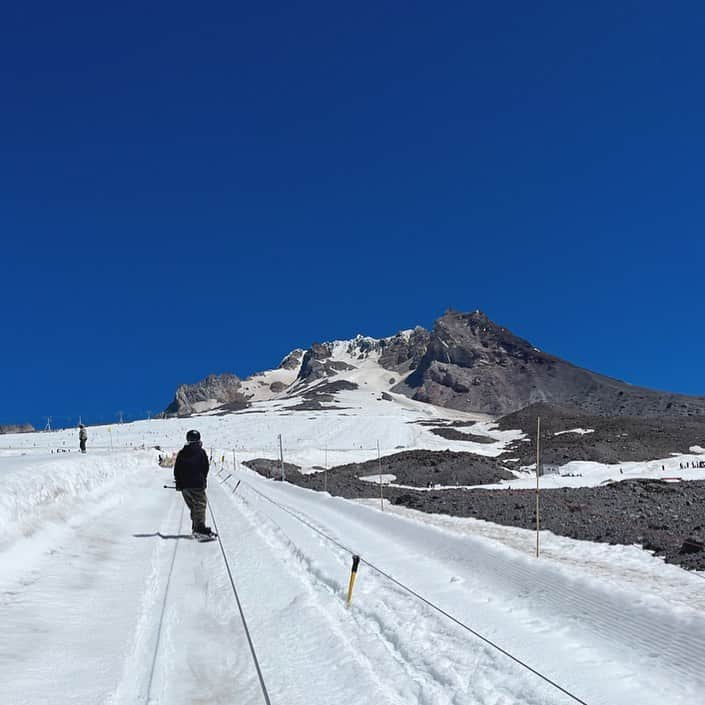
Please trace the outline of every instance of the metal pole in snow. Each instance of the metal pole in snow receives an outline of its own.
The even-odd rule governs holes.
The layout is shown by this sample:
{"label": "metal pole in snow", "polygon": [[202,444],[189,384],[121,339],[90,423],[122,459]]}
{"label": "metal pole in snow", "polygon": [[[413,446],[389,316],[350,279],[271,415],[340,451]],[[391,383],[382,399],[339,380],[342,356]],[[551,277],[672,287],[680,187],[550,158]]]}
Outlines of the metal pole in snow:
{"label": "metal pole in snow", "polygon": [[328,449],[327,444],[326,442],[325,449],[324,474],[324,492],[327,492],[327,481],[328,459]]}
{"label": "metal pole in snow", "polygon": [[381,467],[381,459],[380,444],[377,440],[378,462],[379,483],[380,489],[380,503],[381,511],[384,511],[383,498],[382,470]]}
{"label": "metal pole in snow", "polygon": [[540,469],[540,417],[537,417],[537,428],[536,451],[536,557],[538,558],[540,554],[540,536],[539,532],[540,528],[540,516],[539,512],[540,510],[539,497],[540,489],[539,485]]}
{"label": "metal pole in snow", "polygon": [[235,449],[233,449],[233,467],[234,471],[237,471],[237,458]]}
{"label": "metal pole in snow", "polygon": [[282,438],[281,434],[278,435],[279,443],[280,460],[281,480],[284,481],[285,479],[284,465],[283,452],[283,445]]}

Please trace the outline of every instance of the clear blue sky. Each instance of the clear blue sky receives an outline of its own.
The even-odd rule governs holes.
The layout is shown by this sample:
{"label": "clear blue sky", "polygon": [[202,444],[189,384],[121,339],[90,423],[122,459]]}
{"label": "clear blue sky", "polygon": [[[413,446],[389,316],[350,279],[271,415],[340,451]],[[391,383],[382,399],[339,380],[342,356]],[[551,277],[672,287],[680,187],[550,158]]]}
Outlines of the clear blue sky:
{"label": "clear blue sky", "polygon": [[379,337],[416,324],[428,326],[447,308],[480,309],[540,347],[576,363],[639,385],[705,395],[703,308],[705,277],[705,8],[698,2],[300,3],[33,2],[5,4],[0,23],[0,202],[2,317],[0,422],[34,421],[49,413],[59,422],[111,420],[119,408],[132,416],[166,407],[177,384],[227,370],[243,375],[276,365],[289,349],[361,332]]}

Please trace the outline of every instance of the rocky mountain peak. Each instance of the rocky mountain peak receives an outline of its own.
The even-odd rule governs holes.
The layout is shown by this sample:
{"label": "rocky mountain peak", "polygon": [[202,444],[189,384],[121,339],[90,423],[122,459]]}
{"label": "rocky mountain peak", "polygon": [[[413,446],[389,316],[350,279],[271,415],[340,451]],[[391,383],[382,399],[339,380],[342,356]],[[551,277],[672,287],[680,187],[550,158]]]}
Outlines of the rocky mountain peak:
{"label": "rocky mountain peak", "polygon": [[177,388],[174,399],[164,412],[165,416],[181,416],[204,411],[227,404],[247,406],[247,401],[240,391],[241,379],[232,373],[217,374],[212,374],[193,384],[182,384]]}
{"label": "rocky mountain peak", "polygon": [[331,360],[332,356],[331,344],[323,343],[313,343],[311,347],[304,355],[300,370],[298,376],[298,380],[307,382],[326,377],[333,376],[339,372],[354,369],[354,367],[342,361]]}
{"label": "rocky mountain peak", "polygon": [[442,406],[497,415],[507,414],[532,404],[546,402],[562,406],[571,405],[594,415],[705,415],[705,398],[661,393],[636,387],[578,367],[538,349],[529,342],[496,323],[480,310],[467,313],[449,310],[435,322],[426,350],[417,368],[395,391],[407,394],[418,400]]}
{"label": "rocky mountain peak", "polygon": [[424,356],[409,382],[413,385],[419,383],[421,379],[434,364],[456,366],[461,368],[470,369],[480,366],[507,366],[511,360],[525,364],[531,362],[542,364],[550,363],[553,359],[507,329],[495,323],[479,310],[468,314],[450,310],[435,322]]}
{"label": "rocky mountain peak", "polygon": [[285,357],[282,361],[279,366],[280,369],[285,369],[290,370],[299,369],[305,351],[301,349],[295,349]]}

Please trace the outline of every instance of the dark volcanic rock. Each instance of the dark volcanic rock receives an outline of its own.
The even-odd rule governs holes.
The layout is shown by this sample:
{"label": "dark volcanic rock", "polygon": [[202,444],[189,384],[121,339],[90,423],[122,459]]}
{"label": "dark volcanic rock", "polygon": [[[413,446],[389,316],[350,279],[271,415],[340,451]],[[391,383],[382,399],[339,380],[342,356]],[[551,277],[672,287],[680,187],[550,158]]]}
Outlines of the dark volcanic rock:
{"label": "dark volcanic rock", "polygon": [[[671,562],[693,570],[705,570],[705,552],[700,550],[682,550],[686,542],[695,549],[705,538],[705,481],[692,481],[675,484],[645,480],[628,480],[603,487],[587,488],[564,488],[541,491],[541,528],[560,535],[578,539],[626,545],[638,544]],[[427,512],[473,517],[501,524],[535,530],[535,492],[531,490],[479,490],[456,490],[400,495],[392,501]]]}
{"label": "dark volcanic rock", "polygon": [[279,366],[279,368],[286,369],[290,370],[297,369],[301,366],[304,351],[300,349],[297,349],[288,354],[282,361]]}
{"label": "dark volcanic rock", "polygon": [[[520,429],[527,435],[527,439],[513,444],[501,457],[518,457],[523,465],[535,464],[537,416],[541,416],[542,438],[542,462],[561,465],[573,460],[586,460],[609,464],[632,461],[639,462],[668,457],[672,453],[688,454],[690,447],[697,445],[705,447],[705,417],[663,417],[598,416],[587,414],[576,408],[563,408],[543,403],[533,405],[501,418],[497,423],[501,430]],[[562,432],[578,428],[594,431],[586,434]]]}
{"label": "dark volcanic rock", "polygon": [[302,393],[303,401],[295,406],[289,407],[291,410],[304,411],[334,409],[338,410],[344,407],[335,406],[331,406],[335,401],[335,393],[346,390],[353,390],[358,389],[358,384],[345,380],[336,380],[336,381],[319,384],[312,388],[307,390]]}
{"label": "dark volcanic rock", "polygon": [[310,349],[305,353],[297,379],[301,382],[309,383],[318,379],[332,376],[341,371],[356,369],[352,366],[342,361],[329,360],[332,354],[328,345],[318,343],[314,343]]}
{"label": "dark volcanic rock", "polygon": [[430,431],[436,435],[449,440],[455,440],[473,442],[477,443],[490,444],[496,442],[495,440],[487,436],[483,436],[475,434],[461,432],[452,427],[442,427],[438,428],[431,428]]}
{"label": "dark volcanic rock", "polygon": [[210,375],[204,379],[194,384],[184,384],[178,387],[174,399],[164,412],[164,416],[186,416],[198,410],[197,403],[209,402],[213,408],[227,404],[235,404],[235,408],[243,408],[248,405],[246,397],[239,391],[241,383],[239,378],[233,374],[226,373],[218,375]]}
{"label": "dark volcanic rock", "polygon": [[[381,458],[381,474],[395,474],[397,484],[425,487],[429,484],[452,485],[474,485],[496,483],[503,479],[513,479],[514,475],[503,468],[493,459],[471,453],[442,451],[413,450],[401,452]],[[375,459],[362,463],[356,463],[335,467],[328,471],[328,489],[333,493],[348,497],[365,496],[378,496],[379,490],[377,484],[359,480],[358,478],[378,474],[380,465]],[[323,476],[319,473],[311,475],[301,475],[288,478],[290,482],[319,490],[323,488]],[[397,491],[390,487],[389,491]]]}
{"label": "dark volcanic rock", "polygon": [[409,335],[399,333],[393,337],[379,341],[379,348],[380,352],[379,363],[384,368],[402,373],[416,368],[423,358],[430,338],[430,333],[422,327],[416,327]]}
{"label": "dark volcanic rock", "polygon": [[320,343],[314,343],[311,347],[304,355],[298,377],[298,379],[310,381],[317,378],[326,376],[325,368],[321,362],[331,357],[331,352],[328,347]]}
{"label": "dark volcanic rock", "polygon": [[[261,458],[251,460],[243,461],[244,465],[266,477],[274,479],[281,479],[282,470],[280,461]],[[287,462],[283,463],[285,478],[293,474],[300,475],[300,466]]]}
{"label": "dark volcanic rock", "polygon": [[705,397],[693,397],[644,389],[580,368],[537,349],[532,344],[493,322],[479,310],[468,314],[450,311],[436,321],[423,357],[413,373],[393,390],[411,395],[418,400],[448,407],[497,415],[507,414],[531,404],[544,401],[552,404],[577,406],[585,412],[596,415],[633,416],[685,416],[705,415]]}
{"label": "dark volcanic rock", "polygon": [[[588,488],[543,489],[540,496],[541,528],[569,538],[625,545],[639,545],[686,569],[705,571],[705,481],[691,481],[673,484],[655,480],[629,480],[605,486]],[[393,503],[426,512],[476,518],[504,525],[535,530],[535,490],[493,489],[473,489],[414,490],[384,486],[383,496]],[[455,472],[463,473],[463,462],[468,468],[461,481],[470,485],[473,480],[484,483],[487,477],[470,454],[450,454],[461,458],[443,458],[429,451],[415,451],[382,458],[382,473],[395,473],[400,484],[423,486],[429,483],[448,483],[448,469],[455,467]],[[287,474],[287,482],[320,491],[325,487],[331,494],[351,498],[379,498],[380,490],[376,483],[361,481],[357,477],[378,474],[377,460],[362,464],[343,466],[321,473],[303,475],[295,472]]]}

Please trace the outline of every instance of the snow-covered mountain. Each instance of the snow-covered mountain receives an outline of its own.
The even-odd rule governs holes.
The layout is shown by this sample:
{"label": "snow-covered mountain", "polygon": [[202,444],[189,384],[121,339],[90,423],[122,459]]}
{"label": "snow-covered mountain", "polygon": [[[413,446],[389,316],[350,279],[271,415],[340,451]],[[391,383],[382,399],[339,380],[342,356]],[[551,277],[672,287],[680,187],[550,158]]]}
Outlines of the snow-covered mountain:
{"label": "snow-covered mountain", "polygon": [[338,386],[325,388],[327,394],[364,385],[381,393],[393,392],[437,406],[497,416],[515,412],[529,405],[542,402],[562,407],[567,406],[592,415],[619,416],[705,416],[705,397],[695,397],[640,388],[579,367],[545,352],[493,322],[481,311],[466,313],[448,311],[438,319],[430,332],[420,327],[380,339],[359,335],[350,340],[316,343],[306,350],[298,349],[287,355],[278,368],[258,373],[241,381],[234,375],[211,375],[197,384],[180,386],[171,405],[165,411],[165,415],[186,415],[219,408],[237,408],[248,402],[316,395],[325,380]]}

